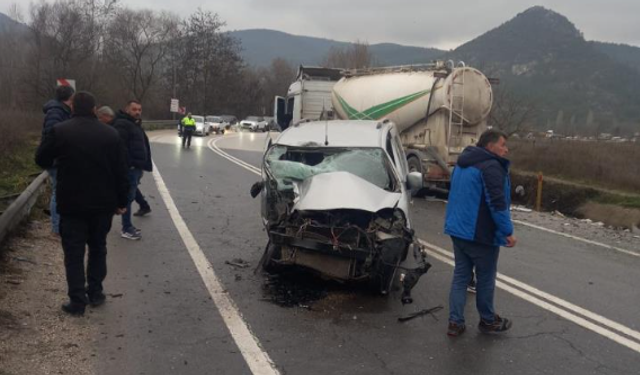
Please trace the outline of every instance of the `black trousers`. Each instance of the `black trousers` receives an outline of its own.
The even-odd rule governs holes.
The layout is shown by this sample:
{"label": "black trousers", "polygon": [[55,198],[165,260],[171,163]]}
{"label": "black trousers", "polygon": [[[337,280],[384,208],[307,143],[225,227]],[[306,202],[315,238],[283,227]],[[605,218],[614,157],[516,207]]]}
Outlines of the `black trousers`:
{"label": "black trousers", "polygon": [[183,127],[182,143],[182,147],[184,148],[186,143],[186,147],[190,147],[191,141],[192,136],[194,131],[194,128],[189,126],[190,127]]}
{"label": "black trousers", "polygon": [[[87,296],[95,295],[103,290],[102,284],[107,274],[106,254],[107,256],[106,239],[107,235],[111,228],[113,214],[72,215],[61,215],[60,228],[68,289],[68,296],[72,302],[87,304]],[[85,258],[86,246],[88,246],[88,259],[85,280]]]}

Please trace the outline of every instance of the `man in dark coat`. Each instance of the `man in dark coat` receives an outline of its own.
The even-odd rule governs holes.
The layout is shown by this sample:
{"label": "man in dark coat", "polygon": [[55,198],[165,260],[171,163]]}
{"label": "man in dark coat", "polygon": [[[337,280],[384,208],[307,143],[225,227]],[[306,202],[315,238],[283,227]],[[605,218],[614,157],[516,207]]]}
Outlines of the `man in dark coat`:
{"label": "man in dark coat", "polygon": [[[132,214],[135,216],[144,216],[150,213],[151,209],[150,205],[145,198],[138,186],[134,200],[139,206],[139,210]],[[151,150],[149,140],[146,134],[143,129],[144,138],[147,151],[147,159],[142,169],[141,179],[144,172],[152,172],[153,166],[151,155]],[[140,121],[136,125],[141,126]]]}
{"label": "man in dark coat", "polygon": [[137,100],[131,100],[127,105],[124,111],[119,111],[113,124],[114,128],[118,131],[125,147],[129,172],[129,184],[130,186],[127,209],[126,213],[122,215],[122,229],[121,236],[126,239],[133,240],[141,240],[141,231],[134,227],[131,218],[131,204],[134,200],[143,170],[150,161],[150,155],[145,138],[146,136],[144,131],[138,123],[141,119],[142,105]]}
{"label": "man in dark coat", "polygon": [[[105,301],[102,284],[107,274],[106,253],[106,237],[110,229],[114,213],[122,214],[127,206],[128,183],[127,168],[124,149],[118,134],[113,128],[104,125],[98,121],[95,115],[95,98],[87,92],[78,92],[73,99],[73,118],[53,126],[46,134],[36,153],[36,163],[44,168],[50,168],[55,162],[58,168],[57,191],[57,209],[61,216],[60,231],[64,253],[64,260],[70,301],[62,306],[65,312],[76,315],[84,314],[86,304],[99,305]],[[84,260],[87,244],[89,249],[85,283],[85,270]]]}
{"label": "man in dark coat", "polygon": [[482,134],[477,146],[468,146],[459,157],[452,175],[451,184],[445,219],[445,233],[451,236],[454,248],[455,266],[450,295],[450,310],[448,335],[457,336],[463,333],[465,329],[464,311],[467,286],[472,277],[474,266],[476,273],[476,305],[481,319],[478,327],[481,332],[502,332],[511,328],[511,321],[496,314],[493,306],[499,250],[500,246],[514,247],[516,243],[513,226],[510,215],[510,193],[509,162],[505,157],[508,152],[506,141],[508,137],[505,133],[498,130],[488,130]]}
{"label": "man in dark coat", "polygon": [[[45,136],[56,124],[67,120],[71,118],[71,100],[75,90],[69,86],[58,86],[55,91],[55,99],[49,101],[44,105],[43,110],[45,116],[42,130],[41,143]],[[59,234],[59,224],[60,218],[56,208],[56,184],[57,170],[54,163],[52,167],[47,169],[51,180],[52,192],[50,200],[50,213],[53,233]]]}

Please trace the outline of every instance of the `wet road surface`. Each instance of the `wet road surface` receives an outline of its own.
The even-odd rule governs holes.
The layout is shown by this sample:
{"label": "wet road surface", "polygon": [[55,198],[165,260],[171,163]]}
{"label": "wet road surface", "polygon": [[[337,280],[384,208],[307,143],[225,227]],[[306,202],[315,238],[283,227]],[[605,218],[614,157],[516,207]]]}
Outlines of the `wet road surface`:
{"label": "wet road surface", "polygon": [[[480,334],[475,327],[478,320],[472,294],[468,300],[466,314],[468,329],[463,336],[453,339],[446,336],[448,292],[452,273],[450,240],[442,234],[445,203],[420,199],[413,203],[413,223],[420,237],[429,244],[432,268],[413,291],[414,303],[403,307],[397,291],[384,298],[360,288],[352,288],[295,273],[273,278],[255,270],[267,240],[260,218],[260,202],[250,198],[249,187],[260,179],[251,166],[259,167],[265,135],[244,133],[234,136],[195,138],[191,150],[182,150],[174,132],[149,132],[156,168],[177,211],[171,213],[152,174],[145,174],[141,187],[154,209],[148,217],[134,218],[134,224],[144,232],[142,241],[132,242],[119,238],[120,220],[116,217],[109,241],[108,303],[89,316],[102,331],[92,344],[98,347],[97,374],[423,374],[427,373],[450,374],[639,374],[640,362],[640,258],[607,250],[518,225],[519,246],[502,250],[499,268],[503,288],[496,291],[496,311],[515,321],[511,332],[498,336]],[[398,317],[440,305],[445,309],[399,324]],[[211,285],[211,276],[217,279],[220,290]],[[176,224],[176,213],[187,227]]]}

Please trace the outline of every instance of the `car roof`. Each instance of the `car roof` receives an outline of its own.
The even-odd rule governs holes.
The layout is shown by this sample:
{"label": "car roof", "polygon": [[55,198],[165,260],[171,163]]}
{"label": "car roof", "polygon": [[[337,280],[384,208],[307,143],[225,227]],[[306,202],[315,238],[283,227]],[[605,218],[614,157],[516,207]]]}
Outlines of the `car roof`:
{"label": "car roof", "polygon": [[[290,127],[281,133],[274,143],[279,145],[303,147],[307,146],[319,147],[375,147],[384,148],[387,135],[395,125],[389,121],[385,122],[361,120],[333,120],[329,121],[322,121],[302,122],[296,125]],[[328,141],[328,145],[325,145],[325,136]]]}

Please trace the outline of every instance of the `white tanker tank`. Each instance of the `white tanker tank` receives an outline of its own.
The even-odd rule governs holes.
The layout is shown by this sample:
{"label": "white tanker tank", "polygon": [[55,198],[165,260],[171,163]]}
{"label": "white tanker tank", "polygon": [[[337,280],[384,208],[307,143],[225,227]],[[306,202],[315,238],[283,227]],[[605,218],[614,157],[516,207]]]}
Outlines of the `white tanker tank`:
{"label": "white tanker tank", "polygon": [[486,121],[492,106],[493,95],[490,83],[486,76],[476,69],[463,66],[452,68],[440,63],[435,65],[379,68],[343,72],[344,76],[332,88],[332,103],[336,116],[342,119],[363,120],[377,120],[388,119],[395,123],[401,134],[401,138],[409,159],[410,169],[424,173],[426,181],[431,188],[436,188],[449,180],[450,171],[464,147],[476,143],[480,135],[486,128]]}

